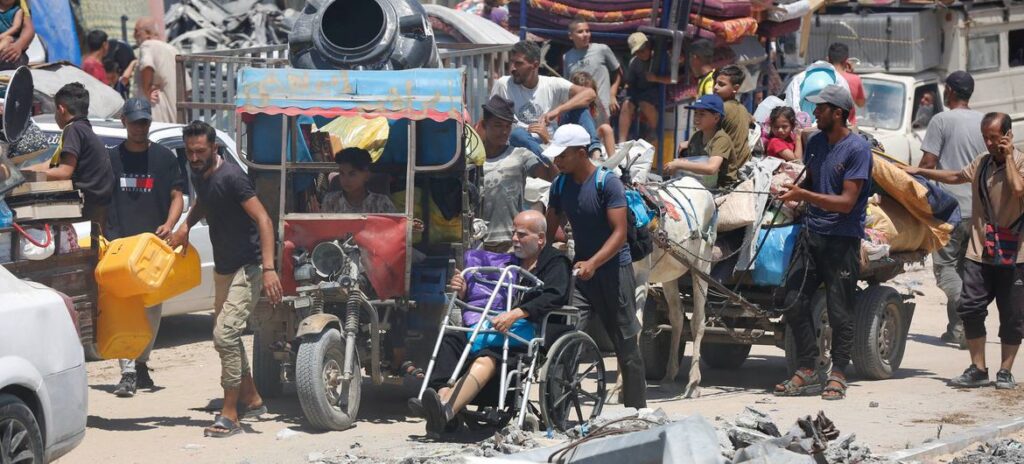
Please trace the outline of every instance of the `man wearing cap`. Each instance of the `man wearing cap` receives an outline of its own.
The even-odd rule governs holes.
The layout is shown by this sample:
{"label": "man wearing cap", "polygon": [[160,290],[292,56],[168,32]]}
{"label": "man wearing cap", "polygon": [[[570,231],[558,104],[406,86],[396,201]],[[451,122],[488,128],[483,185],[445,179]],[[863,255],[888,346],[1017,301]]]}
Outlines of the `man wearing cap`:
{"label": "man wearing cap", "polygon": [[542,143],[548,143],[551,135],[560,123],[574,123],[583,126],[591,136],[592,140],[588,146],[591,151],[599,149],[601,145],[593,117],[588,110],[591,103],[595,101],[597,94],[593,89],[574,84],[563,78],[539,75],[541,56],[540,48],[531,42],[521,41],[514,45],[510,52],[511,76],[505,76],[495,81],[491,92],[491,96],[499,96],[513,103],[516,125],[512,130],[509,141],[512,146],[527,148],[540,157]]}
{"label": "man wearing cap", "polygon": [[856,126],[856,107],[863,106],[866,102],[866,97],[862,82],[859,76],[853,72],[853,67],[852,60],[849,56],[849,49],[847,45],[842,43],[837,42],[830,45],[827,54],[828,61],[842,76],[847,83],[855,106],[851,111],[849,119],[850,124]]}
{"label": "man wearing cap", "polygon": [[667,84],[671,82],[668,78],[655,75],[651,70],[652,47],[647,36],[642,32],[634,32],[626,39],[633,56],[628,65],[626,73],[627,98],[622,107],[619,120],[618,139],[620,143],[625,142],[634,119],[634,115],[639,111],[641,122],[647,129],[641,136],[649,142],[656,143],[656,137],[655,130],[657,125],[658,117],[656,106],[660,96],[657,84]]}
{"label": "man wearing cap", "polygon": [[[987,151],[980,127],[984,114],[969,108],[969,101],[974,91],[974,81],[971,75],[964,71],[955,71],[946,77],[943,97],[947,110],[935,115],[928,124],[921,148],[924,153],[919,168],[960,171],[967,167],[979,156]],[[972,216],[972,193],[970,184],[946,184],[941,187],[955,197],[959,205],[962,219],[955,227],[946,246],[932,253],[933,269],[937,285],[947,297],[947,327],[941,338],[944,342],[957,344],[960,349],[966,349],[963,324],[957,312],[961,299],[963,266],[969,240],[969,226]]]}
{"label": "man wearing cap", "polygon": [[[168,148],[149,141],[149,131],[152,120],[151,104],[146,100],[131,97],[124,105],[121,118],[127,134],[125,141],[108,151],[114,176],[113,197],[108,213],[106,236],[109,240],[152,232],[162,239],[167,239],[181,216],[184,205],[183,197],[184,181],[176,156]],[[119,360],[123,377],[113,392],[119,397],[132,397],[138,388],[152,388],[154,383],[149,374],[147,362],[159,329],[161,317],[161,304],[145,309],[153,337],[143,354],[135,360]]]}
{"label": "man wearing cap", "polygon": [[[847,385],[844,370],[850,361],[854,335],[853,300],[860,269],[860,249],[868,197],[871,189],[872,156],[869,143],[848,128],[847,121],[854,104],[849,91],[839,85],[829,85],[806,100],[816,105],[814,112],[820,132],[809,139],[804,156],[806,175],[799,185],[787,184],[781,201],[807,202],[800,243],[793,258],[786,287],[786,321],[794,337],[799,368],[792,378],[774,387],[777,396],[795,396],[821,393],[823,400],[845,399]],[[824,388],[815,367],[820,356],[810,302],[814,293],[823,282],[825,287],[828,321],[832,329],[831,346],[832,369],[824,383]]]}
{"label": "man wearing cap", "polygon": [[492,96],[483,107],[483,139],[486,156],[483,168],[483,186],[481,194],[481,218],[488,223],[487,234],[484,238],[484,250],[500,253],[508,253],[512,250],[513,220],[518,213],[527,209],[524,194],[527,176],[544,178],[549,181],[553,176],[553,170],[541,163],[539,159],[527,149],[509,145],[509,139],[515,120],[512,102],[498,96]]}
{"label": "man wearing cap", "polygon": [[568,124],[558,129],[544,155],[553,160],[560,173],[552,183],[547,215],[548,239],[553,242],[557,230],[567,218],[572,228],[575,245],[574,269],[577,274],[577,289],[584,302],[580,307],[589,307],[589,311],[584,312],[582,324],[587,325],[594,315],[600,318],[615,349],[621,376],[623,403],[626,407],[642,408],[646,406],[646,388],[643,361],[639,351],[638,338],[641,326],[636,316],[634,293],[637,286],[633,272],[631,255],[627,242],[627,213],[624,187],[618,177],[596,167],[588,157],[589,134],[581,126]]}
{"label": "man wearing cap", "polygon": [[[718,96],[713,94],[701,97],[686,108],[694,111],[694,125],[697,130],[689,140],[680,144],[680,153],[681,157],[668,163],[665,167],[667,172],[686,171],[704,175],[718,175],[718,187],[730,186],[738,182],[739,157],[732,156],[733,148],[732,140],[720,126],[725,113],[723,100]],[[706,157],[706,161],[692,161],[688,158]]]}

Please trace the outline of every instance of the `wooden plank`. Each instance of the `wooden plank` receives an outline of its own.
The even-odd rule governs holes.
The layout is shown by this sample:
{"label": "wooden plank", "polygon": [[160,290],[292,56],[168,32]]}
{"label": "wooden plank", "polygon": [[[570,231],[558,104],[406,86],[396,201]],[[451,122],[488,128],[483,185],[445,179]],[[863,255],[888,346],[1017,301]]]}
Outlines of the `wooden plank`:
{"label": "wooden plank", "polygon": [[73,184],[71,180],[65,180],[61,181],[27,182],[16,188],[9,193],[9,197],[15,197],[23,195],[48,193],[67,192],[74,190]]}

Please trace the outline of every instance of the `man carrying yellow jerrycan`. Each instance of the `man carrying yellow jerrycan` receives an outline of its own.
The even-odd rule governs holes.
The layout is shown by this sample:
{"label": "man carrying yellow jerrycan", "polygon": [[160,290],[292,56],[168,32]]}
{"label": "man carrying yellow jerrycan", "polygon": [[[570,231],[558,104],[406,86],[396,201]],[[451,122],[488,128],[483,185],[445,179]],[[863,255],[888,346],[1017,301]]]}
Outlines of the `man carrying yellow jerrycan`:
{"label": "man carrying yellow jerrycan", "polygon": [[149,131],[152,119],[150,101],[132,98],[125,103],[121,118],[127,133],[126,141],[108,151],[114,177],[113,199],[108,211],[105,237],[114,241],[106,250],[96,270],[97,281],[100,291],[98,331],[98,351],[102,357],[124,357],[136,354],[132,359],[119,359],[122,377],[113,393],[120,397],[132,397],[138,388],[152,388],[154,383],[149,374],[147,362],[160,325],[162,301],[197,285],[200,277],[197,252],[185,253],[185,258],[176,260],[173,251],[162,241],[168,239],[183,210],[183,194],[184,180],[175,155],[169,149],[149,141]]}

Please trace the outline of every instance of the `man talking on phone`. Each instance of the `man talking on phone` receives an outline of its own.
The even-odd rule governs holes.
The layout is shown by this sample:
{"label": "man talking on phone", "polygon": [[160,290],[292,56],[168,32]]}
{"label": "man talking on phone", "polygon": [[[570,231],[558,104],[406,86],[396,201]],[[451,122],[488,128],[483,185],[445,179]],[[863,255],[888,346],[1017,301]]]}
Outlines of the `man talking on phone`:
{"label": "man talking on phone", "polygon": [[963,289],[958,313],[963,322],[965,336],[972,364],[959,376],[950,380],[950,385],[958,388],[987,386],[991,384],[985,357],[986,332],[984,323],[989,305],[994,299],[999,310],[1001,349],[1001,362],[995,383],[996,389],[1014,389],[1016,385],[1011,371],[1024,331],[1024,256],[1019,245],[1024,208],[1024,155],[1013,147],[1012,120],[1007,114],[991,112],[985,115],[981,123],[981,131],[988,151],[961,171],[925,169],[906,166],[905,171],[947,184],[971,183],[973,213],[970,224],[970,239],[963,268]]}

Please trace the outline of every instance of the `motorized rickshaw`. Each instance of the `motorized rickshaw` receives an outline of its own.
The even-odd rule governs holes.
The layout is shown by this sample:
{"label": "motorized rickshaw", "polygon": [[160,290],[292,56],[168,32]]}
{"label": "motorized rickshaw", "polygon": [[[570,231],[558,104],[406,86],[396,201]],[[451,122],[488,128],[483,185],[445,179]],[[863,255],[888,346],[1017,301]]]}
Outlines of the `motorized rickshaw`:
{"label": "motorized rickshaw", "polygon": [[[398,71],[356,71],[244,68],[237,79],[238,143],[260,198],[275,222],[278,237],[277,263],[285,294],[283,303],[271,306],[264,298],[256,309],[253,372],[259,392],[269,397],[294,390],[311,425],[319,429],[340,430],[350,427],[358,416],[363,375],[376,385],[388,381],[386,342],[390,337],[404,338],[401,320],[413,325],[417,315],[432,322],[435,318],[421,314],[429,307],[443,308],[446,278],[467,246],[472,223],[469,188],[473,164],[465,162],[466,115],[463,98],[464,78],[460,69],[421,69]],[[374,156],[368,190],[392,197],[397,213],[337,214],[318,210],[324,193],[336,187],[330,175],[337,170],[333,154],[352,143],[368,149]]]}

